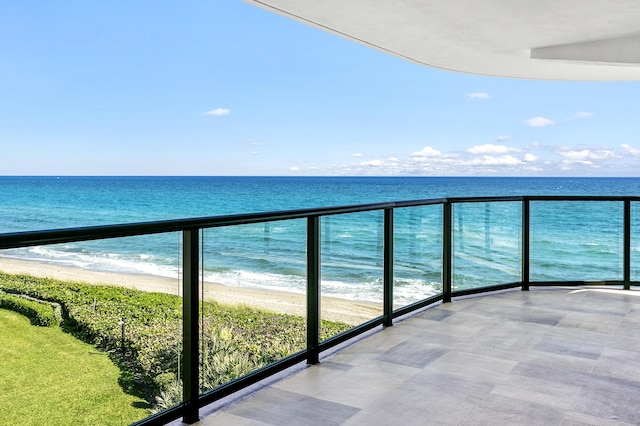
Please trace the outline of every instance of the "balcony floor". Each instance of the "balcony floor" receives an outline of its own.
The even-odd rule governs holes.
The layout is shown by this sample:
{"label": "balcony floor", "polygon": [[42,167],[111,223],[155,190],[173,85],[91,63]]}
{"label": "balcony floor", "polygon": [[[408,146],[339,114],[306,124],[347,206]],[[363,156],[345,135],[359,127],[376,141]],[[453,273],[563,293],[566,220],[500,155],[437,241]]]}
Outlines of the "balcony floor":
{"label": "balcony floor", "polygon": [[556,288],[552,289],[533,289],[529,292],[513,291],[470,298],[436,306],[370,335],[323,359],[319,365],[303,368],[203,417],[199,425],[475,425],[613,425],[640,424],[640,296],[640,292],[611,289]]}

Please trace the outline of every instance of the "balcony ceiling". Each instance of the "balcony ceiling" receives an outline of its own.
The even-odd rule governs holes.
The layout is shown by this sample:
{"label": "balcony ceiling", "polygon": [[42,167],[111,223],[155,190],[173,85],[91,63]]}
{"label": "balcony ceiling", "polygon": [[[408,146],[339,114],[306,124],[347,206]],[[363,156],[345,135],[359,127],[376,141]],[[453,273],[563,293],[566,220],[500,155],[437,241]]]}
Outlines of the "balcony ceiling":
{"label": "balcony ceiling", "polygon": [[245,0],[250,3],[307,24],[418,64],[441,69],[483,75],[535,79],[570,80],[640,80],[640,0],[453,0]]}

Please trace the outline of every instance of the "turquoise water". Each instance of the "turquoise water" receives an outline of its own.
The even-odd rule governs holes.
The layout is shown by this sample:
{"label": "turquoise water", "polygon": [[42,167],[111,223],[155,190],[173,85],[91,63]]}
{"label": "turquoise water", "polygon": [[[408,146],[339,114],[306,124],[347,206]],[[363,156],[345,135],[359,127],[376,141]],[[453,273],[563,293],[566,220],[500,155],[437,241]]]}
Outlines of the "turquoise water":
{"label": "turquoise water", "polygon": [[[524,195],[640,195],[640,178],[561,178],[305,177],[0,177],[0,232],[10,232],[290,209],[443,197]],[[620,203],[532,203],[532,280],[621,280],[622,208]],[[297,220],[206,230],[203,237],[205,279],[226,284],[303,292],[305,284],[305,221]],[[519,281],[520,216],[518,203],[454,205],[454,285],[459,288]],[[322,289],[325,294],[354,299],[380,301],[382,289],[382,212],[369,212],[322,218]],[[180,235],[171,234],[10,250],[3,251],[2,256],[95,270],[177,277],[180,266]],[[398,303],[407,303],[432,294],[440,288],[442,212],[438,205],[396,210],[395,296]]]}

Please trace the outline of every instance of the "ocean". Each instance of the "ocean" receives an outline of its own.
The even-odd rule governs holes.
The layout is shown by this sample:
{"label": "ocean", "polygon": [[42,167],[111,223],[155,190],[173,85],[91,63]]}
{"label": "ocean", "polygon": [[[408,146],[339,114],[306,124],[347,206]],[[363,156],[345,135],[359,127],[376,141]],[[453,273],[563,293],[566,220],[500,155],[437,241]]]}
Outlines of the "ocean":
{"label": "ocean", "polygon": [[[0,233],[293,209],[446,197],[529,195],[640,195],[640,178],[394,177],[0,177]],[[622,280],[622,203],[537,203],[532,204],[532,280]],[[305,292],[305,221],[291,221],[205,230],[203,237],[204,280],[228,285]],[[459,288],[519,281],[521,216],[518,202],[454,205],[454,287]],[[322,218],[322,294],[355,300],[380,301],[382,290],[382,212],[370,212]],[[180,234],[170,234],[6,250],[0,252],[0,256],[100,271],[178,277],[180,266]],[[397,304],[410,303],[440,291],[442,213],[440,206],[428,206],[395,210],[396,248],[394,293]],[[632,259],[639,252],[634,241]],[[633,268],[633,279],[640,273]]]}

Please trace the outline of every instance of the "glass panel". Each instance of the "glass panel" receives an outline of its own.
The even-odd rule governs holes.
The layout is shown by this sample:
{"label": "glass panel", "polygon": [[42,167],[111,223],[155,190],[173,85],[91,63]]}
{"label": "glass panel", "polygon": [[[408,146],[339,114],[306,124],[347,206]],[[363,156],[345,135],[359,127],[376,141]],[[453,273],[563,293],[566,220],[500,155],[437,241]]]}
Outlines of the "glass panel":
{"label": "glass panel", "polygon": [[442,289],[442,214],[443,208],[441,204],[417,207],[399,208],[394,210],[394,306],[399,307],[405,306],[441,293]]}
{"label": "glass panel", "polygon": [[[27,414],[31,422],[46,424],[66,424],[80,422],[90,424],[127,424],[145,418],[154,410],[161,410],[181,401],[181,391],[171,393],[178,378],[182,330],[182,302],[179,295],[180,235],[165,234],[43,246],[2,251],[0,262],[0,289],[12,296],[5,295],[4,309],[0,309],[1,334],[0,357],[3,361],[0,381],[10,380],[20,384],[19,389],[4,383],[0,385],[10,397],[4,398],[20,410],[7,412]],[[33,327],[25,317],[17,316],[5,308],[19,311],[36,323],[40,317],[54,319],[49,327]],[[20,424],[25,418],[12,420],[3,418],[7,423]],[[28,304],[35,304],[36,308],[19,309]],[[17,330],[22,330],[20,335],[12,335]],[[64,410],[59,409],[64,400]]]}
{"label": "glass panel", "polygon": [[587,281],[622,280],[623,274],[623,202],[567,201],[531,201],[531,248],[530,281]]}
{"label": "glass panel", "polygon": [[517,282],[521,281],[521,257],[522,213],[521,202],[487,202],[485,203],[457,203],[452,206],[452,225],[453,229],[452,246],[453,250],[452,265],[453,270],[452,277],[453,290],[461,290]]}
{"label": "glass panel", "polygon": [[204,285],[201,289],[203,302],[202,306],[201,391],[214,388],[263,366],[303,350],[306,346],[306,220],[294,220],[232,226],[206,230],[203,234],[203,269]]}
{"label": "glass panel", "polygon": [[383,289],[383,271],[384,211],[379,211],[365,212],[321,217],[321,319],[341,323],[332,325],[333,329],[325,332],[321,329],[321,341],[346,329],[342,324],[357,325],[382,315]]}
{"label": "glass panel", "polygon": [[638,213],[639,203],[637,202],[631,202],[631,249],[630,256],[631,254],[630,263],[631,281],[636,282],[640,281],[640,214]]}

